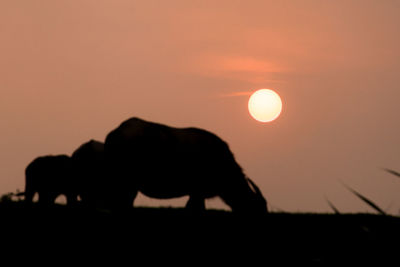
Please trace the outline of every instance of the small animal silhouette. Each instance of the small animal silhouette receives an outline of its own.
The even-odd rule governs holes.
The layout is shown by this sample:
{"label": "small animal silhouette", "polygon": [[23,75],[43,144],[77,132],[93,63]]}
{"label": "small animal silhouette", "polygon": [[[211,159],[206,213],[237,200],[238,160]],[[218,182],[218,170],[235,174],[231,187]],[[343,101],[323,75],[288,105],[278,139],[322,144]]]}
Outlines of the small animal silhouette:
{"label": "small animal silhouette", "polygon": [[38,201],[40,204],[49,205],[54,204],[55,199],[62,194],[66,195],[68,205],[76,203],[78,194],[76,190],[76,186],[72,171],[72,162],[70,157],[66,155],[49,155],[36,158],[28,165],[25,171],[26,184],[25,185],[25,192],[20,193],[17,195],[24,195],[26,203],[32,203],[35,194],[38,193]]}
{"label": "small animal silhouette", "polygon": [[138,118],[132,118],[125,121],[117,128],[109,133],[105,142],[105,153],[113,177],[110,188],[114,206],[132,206],[133,201],[139,191],[149,197],[165,199],[190,195],[186,207],[192,209],[201,210],[205,209],[205,199],[218,196],[235,212],[250,213],[267,213],[266,201],[260,190],[243,172],[226,143],[214,134],[198,128],[176,128],[156,123],[149,122]]}
{"label": "small animal silhouette", "polygon": [[83,204],[90,206],[99,206],[104,199],[104,195],[107,190],[105,182],[106,176],[106,172],[104,158],[104,143],[92,139],[89,141],[83,144],[73,152],[72,157],[71,156],[74,169],[74,175],[76,176],[78,189],[81,199]]}

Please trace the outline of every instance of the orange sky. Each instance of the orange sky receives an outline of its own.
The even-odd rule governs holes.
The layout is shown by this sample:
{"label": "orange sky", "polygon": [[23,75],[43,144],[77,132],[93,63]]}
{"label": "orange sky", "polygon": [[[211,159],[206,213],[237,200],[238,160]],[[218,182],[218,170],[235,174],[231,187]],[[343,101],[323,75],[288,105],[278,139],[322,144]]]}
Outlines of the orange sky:
{"label": "orange sky", "polygon": [[[272,207],[290,211],[329,211],[323,196],[328,197],[342,212],[367,211],[367,207],[341,185],[339,180],[349,184],[396,215],[400,208],[400,180],[378,169],[386,166],[400,171],[400,128],[398,122],[400,91],[398,86],[400,77],[400,1],[342,1],[185,1],[181,0],[161,1],[96,0],[88,1],[17,0],[0,2],[0,116],[1,120],[0,145],[0,194],[24,188],[24,167],[36,156],[49,154],[70,153],[82,143],[92,138],[104,140],[106,134],[123,120],[135,116],[180,127],[197,126],[214,132],[227,141],[246,173],[259,185]],[[248,93],[259,88],[273,88],[280,94],[284,102],[282,116],[271,124],[260,124],[250,117],[247,110]],[[150,203],[148,199],[140,198],[138,204]],[[210,202],[211,206],[219,206],[218,202]]]}

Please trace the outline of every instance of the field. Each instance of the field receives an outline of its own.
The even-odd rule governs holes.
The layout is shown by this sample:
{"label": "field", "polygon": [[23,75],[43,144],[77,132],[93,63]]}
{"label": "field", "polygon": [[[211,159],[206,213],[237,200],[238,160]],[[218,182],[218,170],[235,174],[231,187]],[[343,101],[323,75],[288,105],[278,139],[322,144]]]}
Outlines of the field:
{"label": "field", "polygon": [[208,210],[202,213],[191,213],[181,208],[157,208],[139,207],[123,213],[114,213],[104,210],[94,210],[81,207],[68,207],[60,204],[47,209],[36,205],[27,207],[21,202],[0,202],[0,216],[3,227],[3,242],[6,233],[18,241],[40,240],[60,248],[67,248],[71,242],[81,252],[86,246],[104,251],[104,256],[116,251],[129,251],[129,257],[140,258],[147,254],[146,259],[158,261],[162,259],[173,261],[182,260],[183,256],[201,260],[212,259],[229,260],[233,262],[237,259],[261,262],[298,263],[380,263],[398,261],[398,253],[400,233],[400,218],[389,216],[366,214],[348,214],[272,213],[265,216],[239,216],[227,211],[215,210]]}

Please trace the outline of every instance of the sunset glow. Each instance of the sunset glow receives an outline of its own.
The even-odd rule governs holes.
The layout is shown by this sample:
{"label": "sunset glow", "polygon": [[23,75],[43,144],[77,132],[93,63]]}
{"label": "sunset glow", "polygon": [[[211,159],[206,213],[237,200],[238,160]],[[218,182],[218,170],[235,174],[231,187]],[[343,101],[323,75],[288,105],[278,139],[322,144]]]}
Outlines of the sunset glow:
{"label": "sunset glow", "polygon": [[[323,195],[343,213],[365,212],[365,204],[338,183],[338,178],[384,207],[393,206],[388,212],[396,216],[400,215],[400,183],[380,169],[387,168],[400,172],[399,154],[400,74],[400,1],[367,1],[357,0],[339,1],[301,0],[279,1],[266,0],[238,1],[223,0],[187,1],[182,0],[160,1],[99,1],[41,0],[40,5],[30,0],[0,1],[1,48],[0,53],[0,115],[2,124],[0,143],[0,195],[25,190],[25,169],[32,160],[40,156],[65,154],[70,156],[82,143],[92,139],[104,141],[111,130],[128,118],[136,117],[178,128],[191,127],[203,129],[216,135],[226,142],[246,175],[254,181],[272,204],[271,211],[332,212]],[[139,193],[135,206],[185,206],[188,198],[159,201]],[[213,209],[228,208],[225,202],[217,197],[205,205]],[[206,173],[202,170],[191,169],[203,173],[205,178],[223,176],[230,180],[230,173]],[[213,157],[216,163],[222,161],[211,152],[197,159]],[[188,179],[195,173],[187,173]]]}
{"label": "sunset glow", "polygon": [[280,114],[282,110],[282,102],[280,97],[277,93],[272,90],[268,89],[260,89],[251,95],[248,104],[248,108],[251,116],[255,119],[261,122],[270,122],[276,119]]}

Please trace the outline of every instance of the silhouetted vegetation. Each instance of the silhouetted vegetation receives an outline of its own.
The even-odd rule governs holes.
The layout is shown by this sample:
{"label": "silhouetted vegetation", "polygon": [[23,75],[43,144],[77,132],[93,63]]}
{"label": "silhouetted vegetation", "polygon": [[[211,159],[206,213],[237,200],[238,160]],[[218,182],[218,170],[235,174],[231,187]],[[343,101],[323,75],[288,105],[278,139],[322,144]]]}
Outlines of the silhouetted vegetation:
{"label": "silhouetted vegetation", "polygon": [[[51,207],[45,207],[36,203],[28,206],[22,202],[6,200],[7,203],[0,203],[0,215],[3,221],[7,221],[14,227],[16,222],[24,227],[18,227],[17,231],[25,235],[41,236],[47,233],[80,244],[87,235],[94,236],[98,243],[108,247],[115,243],[115,239],[125,240],[127,249],[134,243],[138,246],[149,246],[146,252],[156,257],[160,253],[168,251],[170,257],[178,257],[184,251],[194,253],[193,249],[198,249],[196,253],[205,257],[215,253],[231,259],[238,257],[263,259],[269,262],[277,261],[281,263],[289,262],[306,263],[319,262],[323,263],[362,262],[382,262],[396,259],[398,253],[389,252],[400,237],[400,218],[368,214],[343,214],[271,213],[264,215],[244,216],[230,211],[214,210],[206,210],[201,213],[194,213],[184,208],[150,208],[138,207],[127,210],[123,213],[90,208],[83,206],[68,206],[56,204]],[[132,249],[132,257],[140,256]],[[229,251],[240,254],[223,254]]]}
{"label": "silhouetted vegetation", "polygon": [[340,215],[338,214],[342,214],[340,212],[332,202],[326,198],[326,201],[335,214]]}
{"label": "silhouetted vegetation", "polygon": [[[387,213],[379,206],[373,201],[365,196],[354,189],[347,185],[342,182],[342,185],[346,188],[352,193],[365,203],[379,214],[383,215],[387,215]],[[400,173],[394,170],[387,168],[383,168],[383,170],[397,177],[400,177]],[[327,198],[326,200],[328,204],[335,213],[337,214],[340,212],[339,211]]]}
{"label": "silhouetted vegetation", "polygon": [[400,177],[400,173],[391,169],[384,168],[386,169],[383,170],[387,171],[387,172],[392,174],[398,177]]}
{"label": "silhouetted vegetation", "polygon": [[352,188],[345,184],[343,184],[346,188],[360,199],[369,206],[380,214],[382,215],[386,215],[386,212],[382,209],[376,204],[371,200],[366,197]]}

